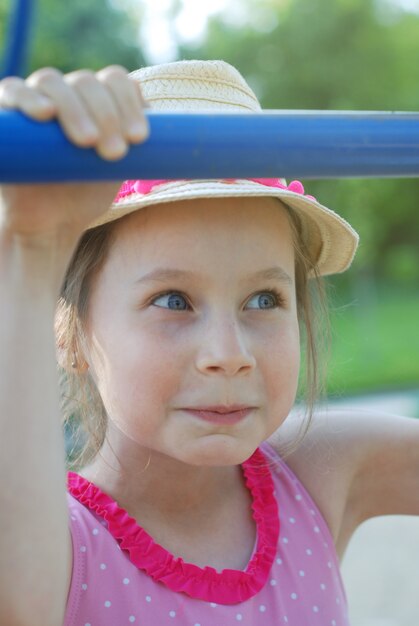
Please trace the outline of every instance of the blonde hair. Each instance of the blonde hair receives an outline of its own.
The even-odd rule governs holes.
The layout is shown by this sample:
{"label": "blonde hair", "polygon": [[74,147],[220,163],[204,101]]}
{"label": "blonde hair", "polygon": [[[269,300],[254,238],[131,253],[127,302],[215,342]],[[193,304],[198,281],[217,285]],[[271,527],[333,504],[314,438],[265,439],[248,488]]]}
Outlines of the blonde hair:
{"label": "blonde hair", "polygon": [[[87,316],[92,282],[104,264],[115,237],[115,222],[111,222],[86,231],[82,236],[69,264],[61,290],[56,313],[55,324],[56,340],[63,358],[60,368],[60,379],[63,421],[66,428],[70,430],[72,445],[68,459],[69,467],[77,469],[94,460],[105,440],[107,424],[106,412],[97,389],[87,368],[83,368],[79,360],[82,353],[83,331]],[[324,283],[308,253],[301,235],[302,230],[299,216],[290,208],[285,205],[291,227],[295,250],[296,295],[299,322],[303,337],[304,365],[304,375],[300,381],[299,398],[304,397],[305,415],[296,441],[280,452],[285,456],[294,450],[301,442],[308,430],[316,401],[323,392],[325,376],[320,357],[329,328]]]}

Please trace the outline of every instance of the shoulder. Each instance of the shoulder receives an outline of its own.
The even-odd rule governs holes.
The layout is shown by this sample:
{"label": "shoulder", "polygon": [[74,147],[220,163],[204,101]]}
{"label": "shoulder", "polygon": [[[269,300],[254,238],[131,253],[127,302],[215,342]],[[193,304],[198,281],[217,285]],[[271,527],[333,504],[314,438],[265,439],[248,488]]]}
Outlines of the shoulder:
{"label": "shoulder", "polygon": [[[371,411],[328,409],[315,412],[308,432],[296,450],[286,457],[286,462],[306,488],[318,506],[333,535],[339,553],[343,553],[351,535],[359,524],[370,517],[388,514],[419,514],[419,501],[411,498],[411,493],[419,493],[419,420],[384,414]],[[296,440],[303,421],[302,415],[295,414],[268,440],[279,454]]]}
{"label": "shoulder", "polygon": [[[354,467],[356,460],[346,453],[348,449],[355,450],[356,446],[348,445],[348,437],[353,436],[353,431],[347,415],[339,414],[329,411],[316,411],[309,426],[308,430],[299,444],[293,449],[300,438],[304,425],[304,416],[297,412],[290,416],[277,432],[270,438],[269,442],[302,483],[313,499],[323,516],[330,530],[336,545],[338,546],[345,518],[345,511],[351,484],[355,471]],[[291,448],[292,452],[285,452]]]}

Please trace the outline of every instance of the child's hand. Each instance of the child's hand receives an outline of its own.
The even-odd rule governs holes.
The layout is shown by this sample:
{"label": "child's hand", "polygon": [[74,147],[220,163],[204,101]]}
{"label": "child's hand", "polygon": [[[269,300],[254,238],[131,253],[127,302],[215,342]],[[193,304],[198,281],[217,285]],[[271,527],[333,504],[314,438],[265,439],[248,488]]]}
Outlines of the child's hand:
{"label": "child's hand", "polygon": [[[102,158],[109,160],[121,159],[126,153],[130,144],[143,142],[148,136],[148,124],[144,114],[145,104],[138,84],[128,77],[126,70],[118,66],[110,66],[96,73],[85,70],[76,71],[65,75],[54,69],[49,68],[38,70],[25,80],[13,77],[0,81],[0,107],[18,110],[36,120],[43,121],[57,119],[69,140],[80,147],[93,147]],[[0,188],[0,229],[16,235],[48,242],[56,236],[68,235],[69,239],[77,238],[85,228],[109,207],[118,190],[120,183],[101,183],[6,185]]]}
{"label": "child's hand", "polygon": [[118,66],[110,66],[96,73],[86,70],[80,70],[64,75],[54,68],[46,68],[36,71],[25,80],[14,77],[7,78],[0,82],[0,107],[19,110],[35,120],[44,121],[57,118],[67,138],[79,147],[94,147],[101,157],[108,160],[119,159],[125,155],[130,143],[138,143],[145,140],[148,134],[148,126],[143,111],[144,103],[138,83],[128,79],[126,70]]}

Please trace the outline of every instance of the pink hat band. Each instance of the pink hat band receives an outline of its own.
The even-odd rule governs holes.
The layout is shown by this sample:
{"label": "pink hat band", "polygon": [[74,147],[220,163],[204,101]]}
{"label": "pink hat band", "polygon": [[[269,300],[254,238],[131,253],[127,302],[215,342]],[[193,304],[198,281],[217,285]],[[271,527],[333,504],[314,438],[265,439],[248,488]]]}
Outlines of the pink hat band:
{"label": "pink hat band", "polygon": [[[146,195],[153,191],[156,186],[164,184],[177,182],[169,179],[162,179],[160,180],[128,180],[123,183],[117,195],[114,200],[114,204],[118,204],[122,199],[135,193],[136,194]],[[287,185],[283,179],[277,178],[251,178],[246,179],[266,186],[286,190],[303,195],[307,198],[316,201],[314,197],[304,193],[304,185],[298,180],[293,181]],[[222,183],[235,183],[239,179],[222,179]]]}

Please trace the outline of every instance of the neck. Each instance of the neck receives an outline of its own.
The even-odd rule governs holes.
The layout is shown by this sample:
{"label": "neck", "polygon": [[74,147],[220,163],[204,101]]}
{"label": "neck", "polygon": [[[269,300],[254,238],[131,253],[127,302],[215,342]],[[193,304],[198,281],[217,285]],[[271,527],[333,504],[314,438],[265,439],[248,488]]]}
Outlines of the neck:
{"label": "neck", "polygon": [[242,569],[248,562],[255,543],[256,530],[251,508],[252,498],[245,484],[241,466],[214,467],[189,465],[155,451],[138,447],[132,443],[125,448],[116,446],[114,439],[111,446],[108,440],[93,464],[83,470],[81,474],[113,498],[159,544],[185,560],[201,567],[208,565],[220,570],[225,568]]}
{"label": "neck", "polygon": [[233,494],[237,493],[239,487],[244,487],[241,466],[214,467],[189,465],[153,450],[135,445],[135,450],[123,450],[106,440],[100,452],[92,464],[83,469],[80,473],[112,497],[134,517],[139,512],[174,518],[194,513],[198,516],[211,515],[211,511],[219,511],[221,506],[231,500]]}

